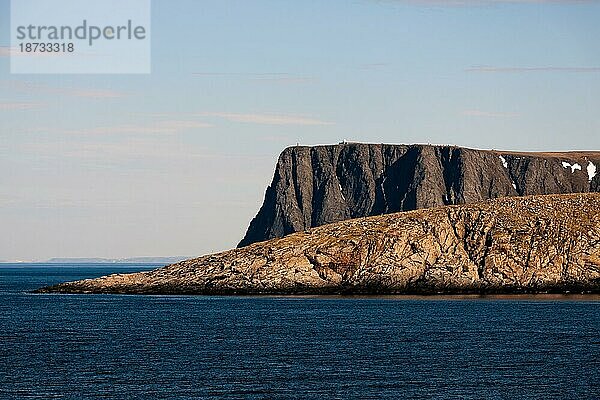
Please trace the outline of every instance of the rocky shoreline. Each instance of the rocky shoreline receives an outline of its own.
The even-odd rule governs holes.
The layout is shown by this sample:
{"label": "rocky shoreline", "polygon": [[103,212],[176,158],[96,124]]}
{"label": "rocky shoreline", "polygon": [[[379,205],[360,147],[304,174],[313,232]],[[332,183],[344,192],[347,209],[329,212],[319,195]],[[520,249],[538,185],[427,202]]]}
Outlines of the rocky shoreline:
{"label": "rocky shoreline", "polygon": [[350,295],[399,294],[427,295],[446,294],[600,293],[600,193],[510,197],[465,205],[449,206],[346,220],[244,247],[181,262],[151,271],[129,274],[117,274],[99,278],[65,283],[40,289],[36,293],[196,294],[219,295],[315,295],[346,294]]}

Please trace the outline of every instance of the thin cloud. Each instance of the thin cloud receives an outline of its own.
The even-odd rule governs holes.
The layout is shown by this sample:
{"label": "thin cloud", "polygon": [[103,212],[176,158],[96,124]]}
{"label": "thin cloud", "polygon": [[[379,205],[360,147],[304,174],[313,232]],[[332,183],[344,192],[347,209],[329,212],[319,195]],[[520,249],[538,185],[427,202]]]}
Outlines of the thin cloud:
{"label": "thin cloud", "polygon": [[254,73],[236,72],[232,73],[222,72],[195,72],[191,74],[196,77],[230,78],[235,78],[246,79],[265,82],[288,83],[308,83],[316,81],[316,78],[311,76],[299,75],[289,73],[281,72]]}
{"label": "thin cloud", "polygon": [[466,69],[465,72],[484,73],[520,73],[543,72],[557,72],[580,73],[591,73],[600,72],[600,67],[561,67],[551,66],[529,67],[508,67],[486,66],[475,66]]}
{"label": "thin cloud", "polygon": [[19,148],[21,152],[37,155],[39,160],[47,161],[68,159],[80,162],[89,167],[96,169],[110,168],[125,165],[132,169],[136,168],[132,161],[144,163],[138,168],[147,169],[157,168],[157,162],[167,162],[159,168],[164,172],[164,167],[173,167],[177,162],[185,165],[194,160],[215,161],[215,166],[219,167],[224,162],[260,162],[271,161],[271,157],[267,156],[225,153],[216,153],[208,147],[176,140],[171,137],[160,136],[147,137],[99,139],[91,142],[86,138],[82,140],[77,139],[65,141],[42,141],[38,140],[21,144]]}
{"label": "thin cloud", "polygon": [[138,125],[134,124],[126,124],[113,126],[85,129],[65,131],[65,133],[71,134],[90,135],[126,135],[131,134],[135,135],[142,134],[175,134],[187,130],[211,128],[213,125],[206,123],[197,121],[175,120],[169,120],[167,121],[161,121],[151,124]]}
{"label": "thin cloud", "polygon": [[126,94],[119,92],[111,90],[95,89],[85,89],[68,88],[61,90],[63,94],[75,97],[88,98],[100,99],[104,99],[121,98],[126,96]]}
{"label": "thin cloud", "polygon": [[37,95],[41,94],[52,95],[61,95],[81,98],[104,99],[110,99],[126,97],[126,93],[121,92],[109,89],[81,88],[71,87],[55,87],[39,83],[14,80],[8,80],[4,81],[0,81],[0,88],[3,88],[18,91],[24,93]]}
{"label": "thin cloud", "polygon": [[451,7],[478,6],[484,6],[501,5],[505,4],[509,5],[528,4],[587,4],[598,3],[598,0],[379,0],[379,2],[394,3],[400,3],[424,6],[447,6]]}
{"label": "thin cloud", "polygon": [[461,114],[465,116],[478,117],[504,118],[518,117],[521,114],[513,112],[493,112],[478,110],[464,110]]}
{"label": "thin cloud", "polygon": [[0,57],[9,57],[15,53],[17,51],[14,48],[6,46],[0,46]]}
{"label": "thin cloud", "polygon": [[280,72],[258,73],[232,72],[193,72],[192,75],[202,77],[240,77],[263,78],[278,78],[291,76],[293,74]]}
{"label": "thin cloud", "polygon": [[254,78],[253,81],[267,82],[287,84],[296,84],[313,83],[317,81],[317,79],[313,77],[295,77],[289,76],[291,77],[276,77]]}
{"label": "thin cloud", "polygon": [[114,142],[95,142],[91,143],[74,141],[52,142],[32,142],[22,145],[22,150],[32,154],[54,158],[62,158],[79,159],[93,164],[99,160],[116,162],[121,161],[127,162],[132,159],[147,158],[173,158],[173,156],[190,158],[201,157],[201,152],[202,148],[192,150],[188,146],[178,142],[169,141],[158,139],[139,138],[124,141]]}
{"label": "thin cloud", "polygon": [[258,138],[258,140],[266,142],[281,143],[292,143],[292,139],[288,136],[278,135],[269,135],[265,136],[262,136]]}
{"label": "thin cloud", "polygon": [[22,102],[0,102],[0,111],[8,111],[27,110],[40,108],[44,106],[44,103]]}
{"label": "thin cloud", "polygon": [[376,63],[369,63],[360,65],[361,70],[362,69],[369,70],[374,70],[386,68],[390,66],[392,64],[384,62],[383,62],[380,62]]}
{"label": "thin cloud", "polygon": [[257,124],[264,125],[287,125],[308,126],[333,125],[333,123],[313,118],[303,116],[280,114],[274,114],[266,113],[262,114],[252,113],[240,113],[218,112],[204,112],[197,115],[203,116],[221,118],[229,121],[236,122]]}

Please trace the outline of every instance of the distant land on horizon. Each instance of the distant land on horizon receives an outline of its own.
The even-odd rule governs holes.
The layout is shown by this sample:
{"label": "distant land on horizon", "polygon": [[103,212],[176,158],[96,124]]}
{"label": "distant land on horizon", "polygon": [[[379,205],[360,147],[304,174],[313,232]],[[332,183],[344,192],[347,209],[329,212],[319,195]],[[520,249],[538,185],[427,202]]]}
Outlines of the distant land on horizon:
{"label": "distant land on horizon", "polygon": [[12,261],[0,260],[0,263],[9,264],[87,264],[130,264],[139,263],[162,264],[169,264],[179,262],[191,258],[188,256],[171,256],[169,257],[136,257],[115,259],[107,258],[53,258],[46,260],[24,261]]}

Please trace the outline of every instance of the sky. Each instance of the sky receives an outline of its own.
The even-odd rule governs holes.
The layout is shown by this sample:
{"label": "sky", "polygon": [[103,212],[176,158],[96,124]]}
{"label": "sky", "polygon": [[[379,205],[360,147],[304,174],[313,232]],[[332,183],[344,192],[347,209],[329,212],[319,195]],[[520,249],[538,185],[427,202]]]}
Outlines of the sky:
{"label": "sky", "polygon": [[0,1],[0,260],[41,260],[54,257],[194,256],[235,247],[259,208],[281,149],[293,145],[331,144],[342,141],[451,144],[475,148],[532,151],[600,150],[600,1],[490,0],[327,0],[153,0],[152,5],[152,73],[137,75],[14,75],[10,73],[10,23],[9,0]]}

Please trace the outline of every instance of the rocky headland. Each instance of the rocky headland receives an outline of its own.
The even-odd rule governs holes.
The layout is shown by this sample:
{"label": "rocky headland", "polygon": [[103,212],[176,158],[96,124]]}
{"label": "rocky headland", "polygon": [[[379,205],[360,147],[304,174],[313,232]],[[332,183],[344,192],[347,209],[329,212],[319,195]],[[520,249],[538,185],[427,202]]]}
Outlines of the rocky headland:
{"label": "rocky headland", "polygon": [[452,146],[370,144],[355,143],[311,147],[297,146],[285,149],[279,158],[271,185],[267,188],[263,204],[240,243],[239,247],[343,220],[447,205],[466,204],[507,196],[517,196],[595,192],[600,191],[600,175],[595,172],[600,166],[600,152],[530,153],[523,153],[489,150],[476,150]]}
{"label": "rocky headland", "polygon": [[[40,289],[40,293],[196,294],[380,294],[491,293],[600,292],[600,193],[507,197],[468,204],[436,207],[439,197],[453,193],[465,201],[478,198],[481,187],[490,195],[514,195],[509,179],[513,179],[523,195],[536,187],[586,189],[589,176],[549,163],[545,167],[557,176],[544,175],[538,186],[520,174],[512,174],[524,161],[510,161],[507,154],[508,169],[500,163],[492,177],[478,172],[475,187],[465,182],[458,191],[444,186],[444,192],[427,194],[428,184],[408,185],[417,198],[424,198],[422,205],[431,205],[435,208],[387,214],[341,221],[240,248],[185,261],[148,272],[121,274],[67,283]],[[348,198],[361,191],[360,184],[370,188],[369,183],[357,181],[345,182]],[[374,205],[377,199],[364,195],[374,203],[365,204],[365,210]],[[430,173],[422,170],[418,174],[426,180]],[[418,150],[437,152],[437,147]],[[489,158],[499,156],[489,152]]]}

